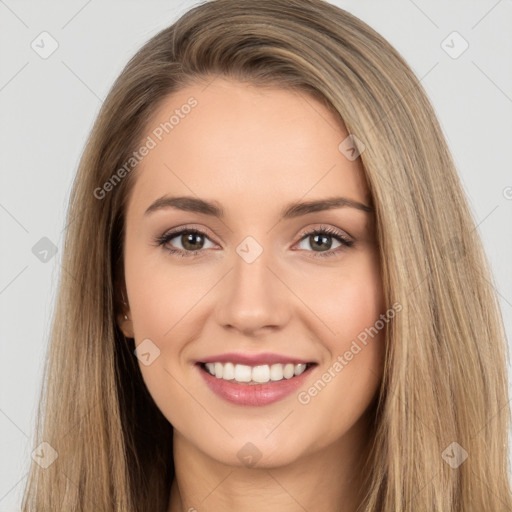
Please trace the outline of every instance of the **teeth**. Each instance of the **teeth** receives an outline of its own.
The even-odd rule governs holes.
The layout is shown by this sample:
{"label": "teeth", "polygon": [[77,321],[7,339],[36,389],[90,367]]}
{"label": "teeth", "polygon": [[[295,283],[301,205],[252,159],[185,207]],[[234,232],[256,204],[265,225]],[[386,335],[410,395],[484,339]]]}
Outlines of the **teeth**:
{"label": "teeth", "polygon": [[215,363],[214,367],[215,371],[215,376],[218,378],[223,378],[223,367],[222,363]]}
{"label": "teeth", "polygon": [[[239,382],[250,382],[251,380],[251,367],[249,366],[236,364],[235,369],[234,379]],[[217,364],[215,365],[219,364],[221,363],[215,363]]]}
{"label": "teeth", "polygon": [[294,371],[295,369],[293,364],[286,364],[283,369],[283,374],[284,378],[289,379],[293,377],[294,375]]}
{"label": "teeth", "polygon": [[282,380],[283,378],[283,365],[281,364],[273,364],[270,368],[269,373],[270,371],[270,380],[275,381]]}
{"label": "teeth", "polygon": [[227,363],[223,365],[223,370],[222,377],[227,380],[231,380],[235,378],[235,368],[233,364],[231,363]]}
{"label": "teeth", "polygon": [[295,375],[299,375],[303,373],[304,372],[306,368],[306,364],[296,364],[294,368],[294,373]]}
{"label": "teeth", "polygon": [[217,362],[213,363],[206,363],[205,366],[208,372],[217,378],[227,380],[235,380],[236,382],[257,384],[258,383],[266,383],[270,381],[278,381],[300,375],[305,371],[307,365],[302,363],[298,364],[288,363],[284,365],[280,364],[251,366],[239,364],[234,364],[230,362],[224,363]]}

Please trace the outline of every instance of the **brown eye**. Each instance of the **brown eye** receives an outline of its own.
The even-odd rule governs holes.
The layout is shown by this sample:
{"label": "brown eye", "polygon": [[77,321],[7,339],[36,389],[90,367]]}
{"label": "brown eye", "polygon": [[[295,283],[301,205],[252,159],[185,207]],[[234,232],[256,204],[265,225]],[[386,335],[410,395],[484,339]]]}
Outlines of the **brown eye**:
{"label": "brown eye", "polygon": [[190,233],[184,234],[179,235],[181,244],[184,249],[192,251],[194,250],[201,249],[204,243],[204,239],[203,235],[196,233]]}
{"label": "brown eye", "polygon": [[[319,228],[316,228],[308,232],[302,238],[300,242],[310,246],[303,248],[308,251],[316,253],[314,256],[326,257],[333,256],[345,249],[353,246],[354,242],[346,237],[344,234],[331,227],[323,227]],[[338,245],[332,250],[333,239],[337,241]]]}
{"label": "brown eye", "polygon": [[324,249],[329,250],[332,245],[332,236],[328,235],[320,234],[314,234],[309,236],[309,241],[310,245],[315,251]]}
{"label": "brown eye", "polygon": [[195,229],[184,229],[169,233],[157,238],[156,241],[158,246],[164,246],[168,252],[182,256],[194,256],[206,248],[205,244],[208,240],[213,247],[214,245],[202,231]]}

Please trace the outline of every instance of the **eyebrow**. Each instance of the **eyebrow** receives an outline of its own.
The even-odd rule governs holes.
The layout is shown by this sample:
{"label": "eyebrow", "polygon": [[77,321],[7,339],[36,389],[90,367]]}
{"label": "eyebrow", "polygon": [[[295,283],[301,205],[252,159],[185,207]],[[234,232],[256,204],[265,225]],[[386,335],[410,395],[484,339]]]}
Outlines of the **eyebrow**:
{"label": "eyebrow", "polygon": [[[304,202],[294,202],[287,205],[281,212],[281,219],[290,219],[302,216],[311,213],[333,209],[337,208],[348,207],[369,213],[374,212],[373,208],[357,201],[342,197],[333,197],[320,200],[316,200]],[[214,202],[209,202],[199,198],[190,196],[171,197],[164,195],[152,203],[146,210],[144,215],[148,215],[151,213],[162,209],[171,208],[213,216],[221,219],[225,217],[225,213],[221,206]]]}

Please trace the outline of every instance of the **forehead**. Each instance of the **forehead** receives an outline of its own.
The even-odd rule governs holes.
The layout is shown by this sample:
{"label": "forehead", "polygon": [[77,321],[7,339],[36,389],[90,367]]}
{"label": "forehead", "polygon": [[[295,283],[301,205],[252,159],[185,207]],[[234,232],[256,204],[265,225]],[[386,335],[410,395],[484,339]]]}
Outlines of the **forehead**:
{"label": "forehead", "polygon": [[338,117],[310,95],[277,88],[262,88],[247,84],[216,78],[211,84],[191,85],[165,98],[153,115],[143,139],[151,148],[137,166],[135,184],[128,208],[140,210],[164,194],[185,194],[214,199],[224,204],[228,215],[232,209],[235,215],[242,210],[262,213],[262,209],[265,205],[277,212],[284,203],[295,200],[340,195],[368,203],[368,192],[360,159],[351,162],[339,149],[340,143],[349,135]]}

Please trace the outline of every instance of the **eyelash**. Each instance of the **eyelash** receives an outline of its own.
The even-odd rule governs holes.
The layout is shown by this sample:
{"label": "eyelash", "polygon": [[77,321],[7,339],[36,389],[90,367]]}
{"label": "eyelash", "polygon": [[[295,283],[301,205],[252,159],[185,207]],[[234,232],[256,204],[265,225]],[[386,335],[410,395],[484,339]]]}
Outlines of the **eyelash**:
{"label": "eyelash", "polygon": [[[332,227],[326,226],[321,226],[321,227],[313,229],[303,234],[299,241],[299,242],[309,236],[319,234],[328,236],[336,239],[341,243],[340,247],[321,252],[311,251],[306,252],[317,252],[313,257],[332,257],[337,255],[341,251],[354,245],[354,242]],[[155,241],[155,246],[164,246],[172,239],[183,234],[196,234],[208,238],[207,234],[200,230],[193,228],[186,228],[165,234],[156,238]],[[166,251],[171,254],[180,257],[193,257],[204,250],[202,249],[191,251],[185,251],[181,249],[173,249],[165,246]]]}

